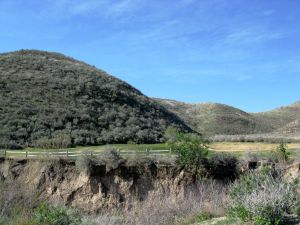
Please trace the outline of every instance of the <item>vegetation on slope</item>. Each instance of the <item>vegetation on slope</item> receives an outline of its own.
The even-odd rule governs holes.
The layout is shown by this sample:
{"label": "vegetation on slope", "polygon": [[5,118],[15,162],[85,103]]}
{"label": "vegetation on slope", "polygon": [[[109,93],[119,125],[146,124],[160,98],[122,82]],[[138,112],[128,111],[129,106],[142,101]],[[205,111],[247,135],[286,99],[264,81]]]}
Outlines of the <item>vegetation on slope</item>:
{"label": "vegetation on slope", "polygon": [[263,131],[268,132],[272,132],[283,127],[289,125],[287,124],[295,122],[300,119],[300,102],[297,102],[293,104],[288,106],[277,108],[279,109],[272,110],[267,112],[255,113],[251,114],[259,121],[259,123],[267,124],[269,125],[269,129]]}
{"label": "vegetation on slope", "polygon": [[255,118],[251,115],[243,111],[233,107],[222,104],[212,103],[190,104],[175,101],[171,100],[159,99],[154,99],[164,106],[169,110],[176,114],[190,126],[195,130],[199,132],[207,135],[226,134],[243,134],[254,133],[259,130],[259,124],[257,124]]}
{"label": "vegetation on slope", "polygon": [[[218,135],[226,135],[259,134],[269,134],[273,137],[274,135],[279,138],[281,134],[300,134],[300,102],[298,102],[289,106],[279,108],[271,111],[260,113],[248,113],[233,107],[227,105],[215,103],[209,103],[191,104],[165,99],[154,99],[169,110],[177,115],[187,124],[195,130],[201,133],[209,136]],[[275,134],[271,135],[271,132]]]}
{"label": "vegetation on slope", "polygon": [[62,142],[66,145],[85,145],[109,143],[126,143],[130,141],[138,143],[148,143],[161,142],[166,128],[171,125],[182,130],[191,130],[179,118],[128,84],[82,62],[66,57],[61,54],[30,50],[23,50],[10,53],[0,54],[0,147],[16,147],[16,145],[37,145],[44,144],[49,140],[51,145],[56,142]]}
{"label": "vegetation on slope", "polygon": [[275,131],[277,132],[285,134],[300,134],[300,119],[298,119],[292,122],[287,124],[286,126],[282,127]]}

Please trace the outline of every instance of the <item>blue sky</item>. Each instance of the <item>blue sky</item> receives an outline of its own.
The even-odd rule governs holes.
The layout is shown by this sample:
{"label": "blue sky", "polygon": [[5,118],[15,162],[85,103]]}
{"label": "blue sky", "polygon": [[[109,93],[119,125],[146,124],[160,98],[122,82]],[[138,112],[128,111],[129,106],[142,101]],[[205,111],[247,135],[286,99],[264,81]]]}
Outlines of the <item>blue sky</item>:
{"label": "blue sky", "polygon": [[252,112],[268,110],[300,100],[300,0],[129,0],[0,0],[0,53],[21,49],[38,49],[59,52],[87,62],[131,84],[149,96],[166,98],[189,102],[218,102],[227,104]]}

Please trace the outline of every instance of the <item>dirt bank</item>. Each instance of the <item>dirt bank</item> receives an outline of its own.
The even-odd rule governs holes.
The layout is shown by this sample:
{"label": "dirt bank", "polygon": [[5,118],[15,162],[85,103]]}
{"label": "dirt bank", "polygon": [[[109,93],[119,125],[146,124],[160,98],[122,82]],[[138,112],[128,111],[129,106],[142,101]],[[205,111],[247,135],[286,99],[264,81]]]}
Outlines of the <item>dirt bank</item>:
{"label": "dirt bank", "polygon": [[[175,165],[159,165],[152,161],[143,161],[134,164],[130,164],[125,161],[120,161],[113,166],[101,163],[92,164],[88,171],[79,167],[74,161],[62,159],[58,160],[46,160],[8,159],[0,158],[0,181],[9,181],[13,183],[21,184],[20,192],[31,190],[36,193],[37,198],[44,199],[51,202],[59,202],[69,206],[75,206],[85,212],[90,213],[96,213],[103,209],[122,208],[130,208],[133,201],[146,199],[149,193],[154,190],[174,196],[184,196],[187,192],[196,182],[196,176],[190,172],[186,171]],[[210,177],[216,177],[223,182],[231,176],[233,172],[232,168],[221,167],[211,171]],[[299,176],[299,164],[295,164],[287,168],[287,173],[293,177]]]}
{"label": "dirt bank", "polygon": [[9,180],[20,183],[24,189],[31,189],[36,192],[39,198],[46,199],[51,202],[62,202],[67,205],[75,206],[87,212],[96,212],[105,208],[130,207],[130,203],[135,199],[144,200],[150,191],[159,189],[163,192],[171,192],[175,195],[181,195],[185,193],[186,187],[192,185],[195,181],[194,175],[175,166],[159,166],[152,162],[133,165],[128,165],[125,163],[118,164],[117,168],[109,168],[105,165],[93,165],[88,173],[77,168],[74,161],[64,160],[43,160],[13,159],[0,159],[0,180]]}

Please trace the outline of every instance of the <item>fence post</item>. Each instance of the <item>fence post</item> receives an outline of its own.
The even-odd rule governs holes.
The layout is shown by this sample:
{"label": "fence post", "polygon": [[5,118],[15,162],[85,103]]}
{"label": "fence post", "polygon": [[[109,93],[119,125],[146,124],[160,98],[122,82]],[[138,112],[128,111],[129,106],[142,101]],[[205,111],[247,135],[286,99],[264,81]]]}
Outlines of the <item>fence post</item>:
{"label": "fence post", "polygon": [[6,158],[6,154],[7,154],[6,150],[4,150],[4,158]]}
{"label": "fence post", "polygon": [[170,155],[172,152],[171,147],[169,150]]}
{"label": "fence post", "polygon": [[66,153],[67,158],[69,158],[69,153],[67,148]]}
{"label": "fence post", "polygon": [[93,151],[91,149],[90,155],[91,153],[91,157],[93,157]]}
{"label": "fence post", "polygon": [[146,149],[146,153],[148,156],[150,152],[149,149]]}
{"label": "fence post", "polygon": [[28,156],[28,151],[26,151],[26,159]]}

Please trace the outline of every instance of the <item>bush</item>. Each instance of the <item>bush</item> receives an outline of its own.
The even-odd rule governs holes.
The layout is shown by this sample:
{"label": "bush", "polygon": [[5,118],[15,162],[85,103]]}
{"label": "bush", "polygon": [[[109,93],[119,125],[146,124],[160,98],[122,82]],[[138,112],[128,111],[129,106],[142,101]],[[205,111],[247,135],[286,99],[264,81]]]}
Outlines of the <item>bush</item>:
{"label": "bush", "polygon": [[34,142],[34,146],[39,148],[48,149],[61,149],[71,147],[71,139],[70,135],[66,134],[58,134],[51,138],[43,137],[38,139]]}
{"label": "bush", "polygon": [[288,149],[286,144],[282,141],[281,141],[279,145],[277,147],[274,153],[275,157],[277,160],[278,161],[284,163],[288,161],[290,157],[291,153]]}
{"label": "bush", "polygon": [[235,205],[237,206],[231,207],[229,208],[227,214],[230,217],[228,218],[232,218],[236,217],[242,220],[243,221],[247,221],[249,219],[250,215],[248,211],[244,206],[240,205]]}
{"label": "bush", "polygon": [[70,210],[67,210],[65,207],[59,206],[56,207],[48,205],[47,203],[42,203],[36,210],[34,217],[34,224],[55,225],[77,225],[81,224],[81,220],[78,214]]}
{"label": "bush", "polygon": [[167,143],[172,150],[178,154],[179,160],[180,165],[195,172],[198,175],[202,175],[204,171],[204,165],[207,160],[208,152],[209,154],[208,145],[208,141],[204,140],[200,135],[192,133],[185,133],[177,132],[170,135]]}
{"label": "bush", "polygon": [[230,197],[229,201],[230,205],[228,212],[230,217],[237,217],[245,221],[249,220],[254,221],[256,225],[271,225],[275,224],[278,225],[284,223],[284,215],[290,213],[295,207],[299,200],[299,197],[297,193],[297,183],[287,183],[280,174],[274,175],[267,169],[257,172],[251,171],[244,175],[232,185],[229,195]]}
{"label": "bush", "polygon": [[210,219],[214,217],[210,214],[206,212],[204,212],[199,214],[198,214],[196,218],[197,223],[201,223],[202,222]]}

